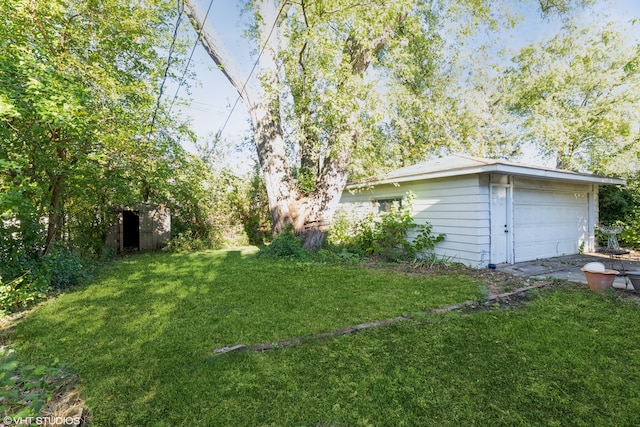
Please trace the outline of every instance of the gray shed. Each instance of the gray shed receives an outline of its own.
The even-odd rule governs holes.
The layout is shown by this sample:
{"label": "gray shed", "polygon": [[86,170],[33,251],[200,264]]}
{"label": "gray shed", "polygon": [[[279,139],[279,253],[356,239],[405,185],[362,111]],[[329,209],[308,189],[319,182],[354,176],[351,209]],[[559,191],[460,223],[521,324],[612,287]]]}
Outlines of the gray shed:
{"label": "gray shed", "polygon": [[116,218],[109,231],[106,241],[106,246],[111,248],[118,253],[134,251],[151,251],[160,249],[166,245],[170,238],[171,224],[170,209],[164,205],[154,205],[142,203],[134,207],[119,207],[115,209]]}
{"label": "gray shed", "polygon": [[434,233],[446,233],[446,239],[436,246],[436,254],[475,267],[485,267],[489,264],[513,263],[595,250],[595,229],[598,223],[598,187],[602,185],[623,185],[625,180],[520,164],[499,160],[454,155],[392,171],[383,176],[348,185],[341,198],[341,205],[354,219],[370,211],[377,212],[394,201],[401,201],[408,191],[414,192],[413,216],[417,223],[431,222]]}

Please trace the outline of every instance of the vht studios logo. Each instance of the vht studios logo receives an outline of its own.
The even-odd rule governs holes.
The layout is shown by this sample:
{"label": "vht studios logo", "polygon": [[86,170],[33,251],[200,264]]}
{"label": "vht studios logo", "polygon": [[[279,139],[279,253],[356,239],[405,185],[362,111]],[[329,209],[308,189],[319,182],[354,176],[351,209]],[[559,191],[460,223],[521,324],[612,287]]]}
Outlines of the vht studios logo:
{"label": "vht studios logo", "polygon": [[16,417],[6,416],[2,418],[2,423],[0,427],[17,426],[30,426],[34,424],[39,426],[44,425],[78,426],[81,422],[81,417],[56,417],[52,416],[42,417]]}

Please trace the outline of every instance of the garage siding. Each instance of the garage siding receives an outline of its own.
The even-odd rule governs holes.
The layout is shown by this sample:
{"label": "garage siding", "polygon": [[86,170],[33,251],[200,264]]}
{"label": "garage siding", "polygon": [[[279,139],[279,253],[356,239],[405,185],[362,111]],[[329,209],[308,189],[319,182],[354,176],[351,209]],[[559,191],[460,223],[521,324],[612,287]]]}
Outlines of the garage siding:
{"label": "garage siding", "polygon": [[413,215],[416,223],[423,224],[427,221],[432,224],[434,233],[446,233],[445,240],[436,246],[436,255],[472,266],[482,266],[488,262],[490,245],[489,232],[489,213],[488,176],[474,175],[457,177],[396,184],[385,184],[370,188],[344,192],[341,201],[342,208],[349,212],[353,219],[359,218],[372,210],[372,201],[404,196],[410,191],[416,195],[413,205]]}
{"label": "garage siding", "polygon": [[589,236],[589,199],[588,195],[591,189],[591,185],[585,184],[573,184],[520,178],[516,178],[514,183],[513,202],[514,261],[519,262],[564,255],[578,253],[582,243],[588,244]]}
{"label": "garage siding", "polygon": [[[388,202],[403,197],[409,190],[415,194],[413,213],[417,223],[431,222],[434,233],[446,233],[446,239],[437,245],[435,254],[475,267],[488,267],[492,252],[497,262],[519,262],[595,250],[594,228],[598,221],[598,186],[603,185],[625,185],[625,180],[513,163],[501,160],[476,158],[462,155],[454,155],[402,168],[365,183],[351,185],[343,192],[341,204],[348,216],[354,221],[372,211],[372,201]],[[491,223],[494,227],[492,247]]]}

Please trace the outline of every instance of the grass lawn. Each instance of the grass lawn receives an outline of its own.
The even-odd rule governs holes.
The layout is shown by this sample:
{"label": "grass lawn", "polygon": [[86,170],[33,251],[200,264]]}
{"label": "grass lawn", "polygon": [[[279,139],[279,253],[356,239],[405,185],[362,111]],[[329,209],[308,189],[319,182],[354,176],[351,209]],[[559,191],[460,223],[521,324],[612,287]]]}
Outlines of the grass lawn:
{"label": "grass lawn", "polygon": [[540,291],[537,298],[520,308],[466,312],[436,316],[263,353],[239,352],[214,356],[213,348],[237,344],[260,344],[480,298],[484,289],[477,279],[460,274],[420,276],[354,267],[341,267],[256,258],[247,250],[180,254],[147,254],[126,258],[103,269],[98,278],[86,286],[45,303],[19,323],[11,333],[15,345],[28,362],[44,363],[56,357],[76,371],[95,426],[319,425],[324,426],[369,425],[586,425],[640,425],[640,306],[636,300],[595,294],[576,286]]}

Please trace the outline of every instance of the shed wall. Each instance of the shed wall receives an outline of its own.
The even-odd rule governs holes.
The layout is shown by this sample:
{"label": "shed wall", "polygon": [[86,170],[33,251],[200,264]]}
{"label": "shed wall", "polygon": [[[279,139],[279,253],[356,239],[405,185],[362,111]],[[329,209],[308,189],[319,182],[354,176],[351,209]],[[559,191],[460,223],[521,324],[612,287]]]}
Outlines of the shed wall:
{"label": "shed wall", "polygon": [[140,251],[158,250],[168,243],[170,236],[170,218],[169,209],[164,206],[157,206],[146,209],[140,211]]}
{"label": "shed wall", "polygon": [[[134,208],[120,208],[114,212],[114,222],[109,231],[105,242],[106,246],[111,248],[116,252],[122,252],[126,250],[130,250],[151,251],[161,249],[169,242],[171,229],[171,222],[170,209],[163,205],[156,206],[152,205],[142,204]],[[138,217],[138,230],[125,230],[124,221],[124,212],[130,212]],[[127,248],[125,244],[127,237],[124,233],[137,233],[137,239],[130,238],[129,241],[137,241],[137,248]]]}

